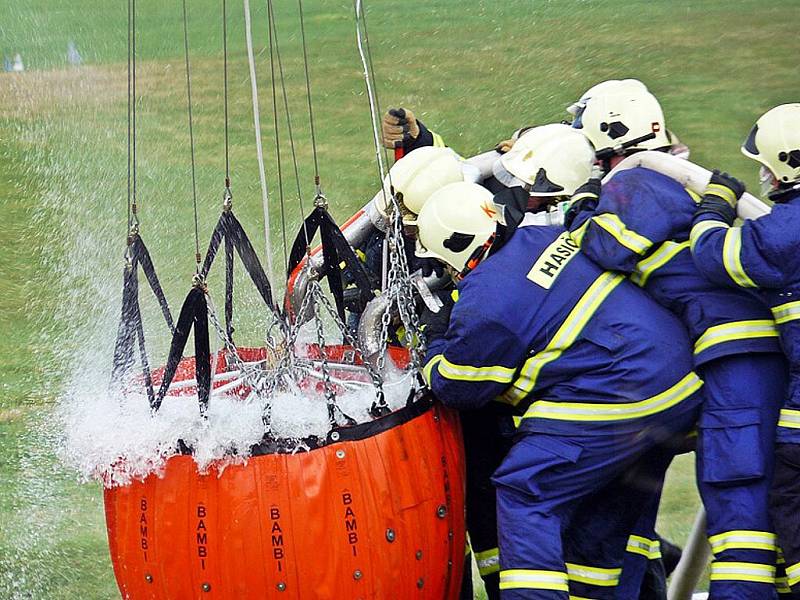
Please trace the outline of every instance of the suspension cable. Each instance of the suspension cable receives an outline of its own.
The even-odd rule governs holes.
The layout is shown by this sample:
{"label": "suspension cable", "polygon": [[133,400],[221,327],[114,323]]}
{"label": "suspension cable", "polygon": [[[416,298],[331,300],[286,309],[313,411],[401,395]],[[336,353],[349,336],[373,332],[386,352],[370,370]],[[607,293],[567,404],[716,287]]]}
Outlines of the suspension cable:
{"label": "suspension cable", "polygon": [[131,88],[132,82],[132,70],[131,66],[132,56],[132,0],[128,0],[127,3],[127,227],[126,236],[128,236],[128,243],[130,243],[130,236],[132,225],[132,167],[131,163],[132,159],[132,125],[131,121],[132,117],[132,92]]}
{"label": "suspension cable", "polygon": [[223,90],[224,112],[224,134],[225,156],[225,184],[226,200],[230,200],[230,170],[229,147],[229,124],[228,101],[228,59],[227,36],[227,0],[222,0],[223,47]]}
{"label": "suspension cable", "polygon": [[201,259],[199,241],[199,233],[196,182],[195,147],[193,132],[192,97],[191,92],[191,82],[189,52],[188,23],[186,0],[182,0],[184,40],[186,80],[187,86],[187,105],[191,162],[192,195],[193,201],[195,240],[195,253],[196,267],[199,274]]}
{"label": "suspension cable", "polygon": [[[258,92],[252,36],[251,17],[249,0],[243,0],[246,40],[251,88],[251,92],[257,159],[262,199],[262,206],[264,222],[265,250],[267,269],[270,281],[276,281],[274,270],[271,237],[271,229],[269,209],[269,192],[266,179],[262,141]],[[284,254],[287,252],[284,247]]]}
{"label": "suspension cable", "polygon": [[[378,116],[382,114],[377,84],[375,83],[377,80],[374,69],[374,62],[371,53],[371,47],[369,39],[367,21],[366,10],[362,8],[362,15],[364,30],[364,38],[370,74],[373,84],[372,88],[375,100],[375,105]],[[384,163],[388,166],[388,151],[385,146],[381,145],[381,151],[383,155]],[[386,176],[392,186],[390,169],[387,168]],[[363,4],[363,0],[358,1]]]}
{"label": "suspension cable", "polygon": [[128,196],[128,235],[129,241],[132,234],[138,231],[137,172],[137,134],[136,119],[137,115],[136,96],[136,0],[128,0],[128,106]]}
{"label": "suspension cable", "polygon": [[[294,139],[292,123],[284,72],[280,51],[276,22],[272,0],[268,0],[268,8],[272,30],[271,33],[274,38],[274,52],[278,67],[286,122],[296,186],[296,190],[298,197],[299,207],[302,215],[306,215],[302,195],[297,157]],[[303,224],[303,228],[307,249],[307,253],[310,253],[310,239],[308,233],[306,224],[304,219]],[[275,90],[275,80],[273,75],[273,93]]]}
{"label": "suspension cable", "polygon": [[315,185],[317,198],[322,197],[320,177],[316,142],[315,127],[312,104],[311,87],[304,22],[304,13],[302,0],[298,0],[302,47],[303,53],[304,70],[306,85],[306,92],[308,107],[313,159],[315,171]]}
{"label": "suspension cable", "polygon": [[270,57],[271,86],[272,94],[273,120],[275,135],[276,159],[281,221],[281,227],[283,251],[284,263],[284,272],[288,271],[288,246],[286,234],[286,223],[285,198],[283,184],[280,137],[280,126],[278,113],[277,92],[275,69],[273,25],[272,22],[273,17],[270,8],[270,3],[268,0],[268,33]]}

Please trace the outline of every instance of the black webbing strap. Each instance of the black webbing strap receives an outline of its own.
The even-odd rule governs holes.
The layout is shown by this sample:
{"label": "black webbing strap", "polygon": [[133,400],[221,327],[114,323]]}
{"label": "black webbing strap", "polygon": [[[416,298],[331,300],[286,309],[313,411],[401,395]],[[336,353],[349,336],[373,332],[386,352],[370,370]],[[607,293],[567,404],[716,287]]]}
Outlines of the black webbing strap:
{"label": "black webbing strap", "polygon": [[241,224],[231,211],[223,211],[213,232],[200,274],[201,278],[205,280],[212,265],[221,242],[225,239],[227,248],[228,239],[236,250],[250,278],[253,282],[262,298],[269,308],[277,314],[278,312],[272,298],[271,286],[255,251]]}
{"label": "black webbing strap", "polygon": [[233,280],[234,274],[233,243],[230,237],[226,235],[225,240],[225,305],[224,309],[225,315],[225,324],[227,337],[232,340],[233,332]]}
{"label": "black webbing strap", "polygon": [[149,252],[147,248],[139,236],[135,235],[133,239],[133,249],[135,260],[141,267],[144,274],[147,279],[153,293],[158,301],[166,322],[171,332],[174,331],[174,326],[173,319],[166,298],[155,271]]}
{"label": "black webbing strap", "polygon": [[149,362],[147,357],[139,298],[138,269],[141,268],[158,302],[170,331],[174,333],[174,325],[169,307],[146,246],[139,236],[135,234],[130,238],[129,253],[129,261],[125,268],[124,275],[121,317],[116,339],[113,361],[112,381],[122,381],[127,378],[134,363],[135,346],[138,345],[144,381],[148,396],[152,404],[154,397]]}
{"label": "black webbing strap", "polygon": [[204,291],[198,287],[194,287],[187,296],[182,307],[171,343],[166,366],[158,393],[151,404],[151,409],[155,412],[159,409],[176,373],[190,334],[194,328],[195,366],[195,373],[198,397],[201,413],[205,413],[208,405],[211,383],[211,361],[206,297]]}
{"label": "black webbing strap", "polygon": [[369,276],[364,265],[358,258],[343,233],[325,208],[316,206],[306,219],[294,241],[290,253],[287,273],[288,277],[306,256],[308,245],[319,229],[322,244],[323,266],[319,275],[327,278],[330,290],[333,296],[340,319],[344,320],[344,296],[341,263],[348,269],[359,292],[360,302],[365,304],[374,297]]}

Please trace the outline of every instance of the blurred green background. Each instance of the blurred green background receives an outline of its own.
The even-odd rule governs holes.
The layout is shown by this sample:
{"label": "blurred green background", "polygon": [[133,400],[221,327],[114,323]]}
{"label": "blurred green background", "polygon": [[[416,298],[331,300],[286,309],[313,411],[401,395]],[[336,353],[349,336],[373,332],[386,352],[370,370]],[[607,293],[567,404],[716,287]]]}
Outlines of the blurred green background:
{"label": "blurred green background", "polygon": [[[126,225],[127,9],[122,2],[31,0],[0,3],[0,53],[10,58],[19,52],[27,71],[0,76],[0,357],[0,598],[112,598],[118,596],[107,554],[99,486],[81,483],[55,456],[63,439],[52,420],[67,381],[107,370],[118,309]],[[756,167],[737,150],[757,116],[776,104],[797,100],[800,4],[794,1],[578,0],[486,0],[371,0],[365,4],[381,107],[406,106],[464,156],[488,149],[519,127],[564,119],[564,107],[594,83],[609,78],[639,77],[660,98],[670,127],[691,149],[694,162],[731,171],[756,190]],[[137,1],[137,121],[138,183],[142,236],[149,245],[173,306],[190,285],[194,250],[181,6],[178,1]],[[367,99],[356,47],[353,4],[342,0],[305,0],[304,5],[322,184],[334,215],[342,221],[370,198],[378,185]],[[205,245],[220,210],[224,174],[221,1],[195,0],[188,2],[201,247]],[[255,152],[242,3],[228,2],[231,163],[235,209],[259,249],[264,248],[263,221]],[[283,60],[305,209],[313,197],[313,175],[297,3],[283,0],[276,3],[278,39]],[[283,266],[265,2],[251,3],[276,272]],[[683,542],[697,507],[690,456],[680,458],[671,471],[661,513],[661,534]],[[280,112],[287,233],[291,242],[302,212],[290,166],[284,112]],[[242,315],[256,323],[255,302],[244,292]],[[67,46],[72,41],[83,59],[81,67],[67,64]],[[164,350],[163,334],[153,351]]]}

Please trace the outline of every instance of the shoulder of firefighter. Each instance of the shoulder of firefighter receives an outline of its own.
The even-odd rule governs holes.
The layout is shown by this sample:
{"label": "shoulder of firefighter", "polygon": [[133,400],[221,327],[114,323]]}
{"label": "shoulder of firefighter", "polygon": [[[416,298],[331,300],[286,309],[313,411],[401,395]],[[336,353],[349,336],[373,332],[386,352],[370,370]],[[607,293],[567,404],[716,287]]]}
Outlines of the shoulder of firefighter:
{"label": "shoulder of firefighter", "polygon": [[751,294],[721,286],[708,280],[694,264],[689,247],[690,226],[700,197],[685,189],[673,179],[648,169],[637,168],[621,172],[604,185],[596,209],[579,212],[570,226],[572,237],[585,255],[603,268],[628,273],[632,281],[647,291],[657,302],[677,315],[687,329],[694,348],[695,363],[699,365],[722,356],[750,352],[780,352],[775,325],[770,313],[760,300]]}
{"label": "shoulder of firefighter", "polygon": [[570,224],[571,237],[580,245],[583,252],[603,268],[630,273],[634,271],[638,262],[660,243],[680,237],[687,238],[696,206],[697,195],[692,195],[673,179],[649,169],[638,167],[619,173],[603,185],[597,205],[591,210],[579,212]]}
{"label": "shoulder of firefighter", "polygon": [[800,246],[800,193],[787,203],[774,205],[770,213],[754,220],[746,220],[739,226],[733,226],[721,214],[711,211],[698,211],[691,230],[691,250],[696,264],[705,275],[718,283],[746,288],[760,288],[779,289],[800,284],[800,254],[797,250]]}
{"label": "shoulder of firefighter", "polygon": [[619,274],[604,271],[583,256],[567,231],[558,226],[524,226],[494,255],[490,256],[459,284],[459,298],[453,307],[447,333],[429,346],[424,374],[434,393],[446,404],[461,409],[474,409],[495,400],[516,406],[522,430],[572,433],[577,428],[604,433],[612,428],[640,427],[642,418],[654,417],[670,409],[694,408],[702,382],[693,371],[687,332],[675,318]]}

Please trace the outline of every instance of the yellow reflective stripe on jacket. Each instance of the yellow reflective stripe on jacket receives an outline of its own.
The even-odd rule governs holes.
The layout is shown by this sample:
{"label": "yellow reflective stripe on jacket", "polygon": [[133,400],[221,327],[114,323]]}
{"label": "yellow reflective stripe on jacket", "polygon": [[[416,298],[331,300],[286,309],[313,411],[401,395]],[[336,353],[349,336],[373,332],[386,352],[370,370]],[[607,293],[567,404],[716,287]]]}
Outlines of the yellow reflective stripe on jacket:
{"label": "yellow reflective stripe on jacket", "polygon": [[700,203],[702,200],[702,196],[693,190],[688,188],[684,188],[687,193],[692,199],[695,203]]}
{"label": "yellow reflective stripe on jacket", "polygon": [[589,320],[609,294],[623,281],[624,277],[619,274],[605,272],[598,277],[576,303],[552,338],[550,342],[544,349],[528,359],[522,367],[519,377],[508,391],[504,393],[501,399],[515,405],[534,389],[539,373],[544,366],[556,359],[573,344]]}
{"label": "yellow reflective stripe on jacket", "polygon": [[750,320],[730,322],[710,327],[696,340],[694,347],[694,354],[696,355],[718,344],[736,340],[770,337],[779,337],[774,320]]}
{"label": "yellow reflective stripe on jacket", "polygon": [[696,244],[702,236],[702,235],[711,230],[719,228],[724,228],[728,229],[729,227],[726,223],[714,220],[707,220],[698,223],[693,226],[690,233],[690,247],[692,251],[694,251]]}
{"label": "yellow reflective stripe on jacket", "polygon": [[482,577],[500,571],[499,552],[499,548],[493,548],[485,551],[475,553],[475,559],[479,572]]}
{"label": "yellow reflective stripe on jacket", "polygon": [[769,532],[749,530],[731,530],[709,537],[709,544],[711,545],[712,553],[715,555],[731,549],[753,549],[773,551],[777,551],[776,540],[776,534]]}
{"label": "yellow reflective stripe on jacket", "polygon": [[775,581],[775,573],[776,569],[775,565],[743,562],[728,562],[714,561],[711,566],[711,571],[710,580],[715,581],[723,580],[756,582],[773,584]]}
{"label": "yellow reflective stripe on jacket", "polygon": [[432,372],[433,368],[444,358],[443,354],[438,354],[431,358],[428,362],[423,369],[423,378],[429,386],[431,384]]}
{"label": "yellow reflective stripe on jacket", "polygon": [[741,228],[737,227],[733,227],[726,232],[723,247],[723,264],[728,274],[735,283],[741,287],[758,287],[746,273],[741,262]]}
{"label": "yellow reflective stripe on jacket", "polygon": [[499,587],[501,590],[506,589],[543,589],[568,592],[568,581],[566,572],[546,570],[512,569],[508,570],[501,570]]}
{"label": "yellow reflective stripe on jacket", "polygon": [[796,563],[785,568],[789,586],[793,586],[799,582],[800,582],[800,563]]}
{"label": "yellow reflective stripe on jacket", "polygon": [[441,376],[451,380],[474,381],[494,381],[500,383],[510,383],[514,378],[517,369],[508,368],[498,365],[479,367],[468,365],[460,365],[453,363],[446,359],[442,354],[441,359],[438,364],[438,371]]}
{"label": "yellow reflective stripe on jacket", "polygon": [[792,592],[788,582],[788,579],[785,575],[783,576],[776,575],[775,582],[775,586],[778,594],[791,594]]}
{"label": "yellow reflective stripe on jacket", "polygon": [[532,403],[525,413],[523,418],[537,418],[574,421],[612,421],[639,418],[655,414],[674,406],[690,396],[702,387],[703,383],[696,373],[692,371],[671,387],[655,396],[641,401],[615,404],[599,403],[582,403],[539,401]]}
{"label": "yellow reflective stripe on jacket", "polygon": [[780,411],[778,426],[783,427],[800,429],[800,410],[795,410],[786,408],[782,408]]}
{"label": "yellow reflective stripe on jacket", "polygon": [[671,241],[667,241],[660,245],[659,248],[646,258],[637,263],[635,269],[631,275],[631,280],[639,286],[644,287],[652,274],[657,270],[664,266],[683,250],[689,248],[689,241],[679,243]]}
{"label": "yellow reflective stripe on jacket", "polygon": [[592,219],[587,219],[580,227],[573,231],[569,234],[573,242],[580,246],[585,235],[587,229]]}
{"label": "yellow reflective stripe on jacket", "polygon": [[776,324],[781,324],[800,319],[800,301],[793,301],[771,308]]}
{"label": "yellow reflective stripe on jacket", "polygon": [[714,183],[710,183],[706,189],[706,193],[709,194],[714,195],[722,199],[732,207],[736,207],[737,199],[735,193],[729,187]]}
{"label": "yellow reflective stripe on jacket", "polygon": [[442,137],[442,136],[435,132],[428,130],[431,132],[433,139],[433,146],[436,147],[446,147],[446,145]]}
{"label": "yellow reflective stripe on jacket", "polygon": [[642,555],[650,560],[661,558],[660,540],[656,539],[654,540],[646,538],[642,536],[634,535],[630,535],[627,542],[626,551],[630,553]]}
{"label": "yellow reflective stripe on jacket", "polygon": [[618,585],[622,568],[609,569],[571,563],[566,563],[568,578],[571,581],[602,587],[610,587]]}
{"label": "yellow reflective stripe on jacket", "polygon": [[638,254],[644,254],[653,244],[653,242],[632,230],[628,229],[618,216],[610,213],[604,213],[591,218],[591,220],[610,234],[623,246]]}

